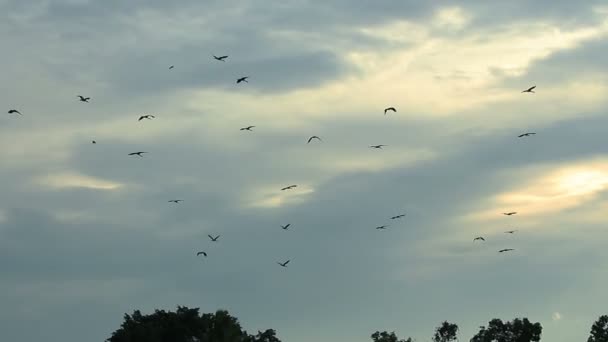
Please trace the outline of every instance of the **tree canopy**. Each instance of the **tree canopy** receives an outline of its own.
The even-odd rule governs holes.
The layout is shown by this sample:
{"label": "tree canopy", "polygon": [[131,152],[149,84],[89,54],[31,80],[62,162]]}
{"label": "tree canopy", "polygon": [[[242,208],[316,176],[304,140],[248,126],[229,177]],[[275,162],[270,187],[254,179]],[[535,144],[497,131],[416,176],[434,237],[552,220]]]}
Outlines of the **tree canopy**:
{"label": "tree canopy", "polygon": [[599,317],[597,321],[592,325],[589,338],[588,338],[587,342],[608,342],[608,315],[604,315]]}
{"label": "tree canopy", "polygon": [[532,323],[526,318],[521,319],[517,318],[510,322],[506,322],[506,323],[499,319],[494,319],[490,321],[487,328],[483,326],[481,327],[479,332],[469,341],[474,342],[536,342],[540,341],[542,331],[542,327],[540,323]]}
{"label": "tree canopy", "polygon": [[436,328],[435,333],[433,337],[433,342],[449,342],[456,341],[457,339],[458,325],[454,324],[444,321],[440,326]]}
{"label": "tree canopy", "polygon": [[395,332],[387,333],[389,332],[385,331],[382,332],[377,331],[371,335],[373,342],[413,342],[411,338],[409,338],[406,340],[400,339],[396,336]]}
{"label": "tree canopy", "polygon": [[214,313],[199,315],[199,308],[178,307],[175,312],[169,312],[162,310],[157,310],[153,313],[148,315],[142,315],[138,309],[131,315],[125,314],[124,321],[119,329],[112,333],[111,337],[105,341],[109,342],[281,342],[276,336],[276,331],[269,329],[263,332],[259,331],[256,335],[250,335],[242,329],[237,319],[224,310],[219,310]]}

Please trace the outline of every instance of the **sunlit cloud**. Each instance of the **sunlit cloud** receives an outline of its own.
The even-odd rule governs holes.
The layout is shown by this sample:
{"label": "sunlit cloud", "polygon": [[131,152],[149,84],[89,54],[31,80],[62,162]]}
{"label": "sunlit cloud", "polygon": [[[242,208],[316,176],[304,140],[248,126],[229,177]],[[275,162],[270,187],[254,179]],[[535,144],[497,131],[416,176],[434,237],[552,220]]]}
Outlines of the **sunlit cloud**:
{"label": "sunlit cloud", "polygon": [[70,172],[62,172],[64,173],[51,174],[37,178],[36,183],[40,185],[57,189],[66,188],[85,188],[99,190],[114,190],[122,187],[125,185],[119,183],[100,179],[93,177],[78,174]]}
{"label": "sunlit cloud", "polygon": [[462,8],[458,7],[450,7],[438,10],[433,21],[433,25],[438,26],[436,27],[452,30],[459,30],[467,26],[471,19],[470,14],[466,13]]}
{"label": "sunlit cloud", "polygon": [[558,312],[554,312],[552,315],[552,320],[554,321],[558,321],[562,319],[562,315]]}
{"label": "sunlit cloud", "polygon": [[296,188],[283,191],[279,190],[283,185],[279,185],[272,188],[266,188],[255,190],[247,198],[244,206],[262,208],[276,208],[302,203],[310,198],[315,189],[300,185]]}
{"label": "sunlit cloud", "polygon": [[542,171],[537,171],[537,175],[529,181],[512,190],[496,195],[493,201],[492,209],[486,210],[469,216],[478,220],[490,220],[495,218],[505,211],[517,211],[527,217],[552,214],[587,204],[597,198],[599,194],[608,189],[608,160],[591,160],[589,161],[550,167],[542,167]]}

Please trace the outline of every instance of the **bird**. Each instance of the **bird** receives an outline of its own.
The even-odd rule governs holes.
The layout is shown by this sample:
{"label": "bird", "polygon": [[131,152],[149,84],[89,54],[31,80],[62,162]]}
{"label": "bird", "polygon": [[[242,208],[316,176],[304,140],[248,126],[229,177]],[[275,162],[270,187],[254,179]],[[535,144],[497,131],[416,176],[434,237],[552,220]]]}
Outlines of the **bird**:
{"label": "bird", "polygon": [[517,214],[517,212],[506,212],[508,213],[503,213],[503,215],[509,216]]}
{"label": "bird", "polygon": [[291,189],[297,187],[297,185],[291,185],[286,187],[285,187],[281,189],[282,191]]}
{"label": "bird", "polygon": [[501,253],[509,251],[513,251],[514,249],[509,248],[507,249],[502,249],[497,252]]}
{"label": "bird", "polygon": [[475,237],[473,241],[480,240],[484,241],[486,240],[482,237],[476,237],[476,239]]}
{"label": "bird", "polygon": [[196,255],[198,256],[202,254],[203,255],[206,257],[207,257],[207,253],[203,251],[199,251]]}
{"label": "bird", "polygon": [[171,69],[175,68],[174,67],[174,65],[172,65],[168,68]]}
{"label": "bird", "polygon": [[382,145],[375,145],[369,146],[370,148],[381,149],[382,149],[383,146],[387,146],[388,145],[384,145],[380,144]]}
{"label": "bird", "polygon": [[283,230],[287,230],[288,228],[288,226],[289,228],[291,224],[288,224],[284,226],[282,224],[281,227]]}
{"label": "bird", "polygon": [[147,152],[135,152],[127,154],[131,156],[134,155],[139,155],[137,156],[143,157],[142,154],[145,153],[149,153]]}
{"label": "bird", "polygon": [[374,229],[380,230],[382,230],[387,229],[385,228],[389,226],[386,225],[381,225],[383,226],[379,226]]}
{"label": "bird", "polygon": [[219,240],[220,235],[217,235],[215,238],[210,235],[207,236],[214,242],[217,242],[218,238]]}
{"label": "bird", "polygon": [[512,230],[508,231],[506,231],[503,233],[511,234],[515,233],[517,230]]}
{"label": "bird", "polygon": [[283,263],[277,262],[280,266],[285,267],[287,267],[287,264],[291,261],[289,260],[288,260]]}
{"label": "bird", "polygon": [[537,133],[531,132],[527,132],[529,133],[525,133],[518,136],[519,138],[524,137],[531,136],[529,135],[534,135]]}
{"label": "bird", "polygon": [[8,111],[8,114],[17,114],[22,115],[19,111],[15,109],[12,109]]}
{"label": "bird", "polygon": [[393,220],[396,219],[406,216],[405,214],[399,214],[401,215],[397,215],[390,218],[391,219]]}
{"label": "bird", "polygon": [[242,77],[238,79],[237,79],[236,83],[238,84],[239,83],[244,82],[248,83],[247,79],[249,78],[247,75],[246,77]]}
{"label": "bird", "polygon": [[167,202],[172,202],[177,204],[178,203],[184,200],[178,199],[176,200],[170,200]]}
{"label": "bird", "polygon": [[218,56],[220,57],[213,55],[213,58],[216,60],[224,62],[226,61],[224,60],[230,56],[224,55],[226,56]]}
{"label": "bird", "polygon": [[322,141],[321,138],[319,138],[319,137],[315,135],[316,136],[312,136],[309,138],[307,143],[309,143],[314,139],[318,139],[320,141]]}
{"label": "bird", "polygon": [[92,144],[96,144],[96,141],[94,140],[92,140]]}
{"label": "bird", "polygon": [[248,126],[246,127],[240,128],[241,131],[252,131],[252,127],[253,128],[257,126]]}
{"label": "bird", "polygon": [[88,102],[90,99],[90,97],[84,97],[80,95],[77,95],[78,98],[79,96],[80,101],[83,102]]}
{"label": "bird", "polygon": [[393,107],[389,107],[385,109],[384,110],[384,115],[386,115],[388,111],[390,111],[397,112],[395,108]]}
{"label": "bird", "polygon": [[526,92],[531,93],[536,93],[532,90],[536,88],[536,86],[533,86],[521,92],[524,93]]}
{"label": "bird", "polygon": [[151,118],[155,118],[155,116],[153,115],[143,115],[139,117],[138,121],[140,121],[144,119],[150,119],[151,121]]}

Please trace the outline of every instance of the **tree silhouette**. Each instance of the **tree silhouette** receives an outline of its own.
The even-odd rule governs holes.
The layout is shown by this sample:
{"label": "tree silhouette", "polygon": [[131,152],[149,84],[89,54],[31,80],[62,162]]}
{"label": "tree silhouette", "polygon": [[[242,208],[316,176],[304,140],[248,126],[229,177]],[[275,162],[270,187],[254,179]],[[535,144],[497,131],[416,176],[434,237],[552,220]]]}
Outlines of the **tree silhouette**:
{"label": "tree silhouette", "polygon": [[521,319],[517,318],[510,322],[503,323],[501,319],[494,319],[489,322],[488,328],[480,327],[480,331],[469,341],[473,342],[536,342],[540,341],[542,331],[542,327],[540,323],[532,323],[526,318]]}
{"label": "tree silhouette", "polygon": [[241,327],[237,319],[224,310],[218,310],[215,314],[211,313],[199,315],[199,308],[178,307],[176,312],[167,312],[163,310],[157,310],[152,314],[143,316],[139,310],[134,311],[133,315],[125,314],[124,321],[119,329],[112,333],[112,336],[105,342],[281,342],[275,335],[275,331],[271,329],[261,332],[254,336],[248,334]]}
{"label": "tree silhouette", "polygon": [[377,331],[371,335],[373,342],[413,342],[413,341],[410,337],[406,340],[399,340],[395,333],[393,332],[389,333],[386,331],[381,332]]}
{"label": "tree silhouette", "polygon": [[440,326],[436,328],[435,333],[433,337],[433,342],[447,342],[456,341],[457,339],[458,325],[454,324],[444,321]]}
{"label": "tree silhouette", "polygon": [[597,321],[592,325],[589,338],[588,338],[587,342],[608,342],[608,315],[604,315],[599,317]]}

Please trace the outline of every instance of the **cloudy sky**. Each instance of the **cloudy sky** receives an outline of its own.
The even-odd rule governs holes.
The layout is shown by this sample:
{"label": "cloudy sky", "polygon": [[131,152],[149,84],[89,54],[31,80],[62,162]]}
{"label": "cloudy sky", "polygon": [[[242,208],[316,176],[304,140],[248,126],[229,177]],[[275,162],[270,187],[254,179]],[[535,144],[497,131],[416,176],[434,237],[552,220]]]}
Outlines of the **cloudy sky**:
{"label": "cloudy sky", "polygon": [[[464,1],[329,0],[171,1],[1,0],[0,29],[2,74],[0,130],[0,326],[2,340],[62,342],[102,341],[118,328],[125,312],[186,305],[210,312],[222,307],[231,311],[249,331],[274,327],[285,342],[333,341],[365,342],[376,329],[393,331],[425,341],[443,319],[461,325],[461,340],[467,340],[492,318],[528,317],[543,324],[543,340],[558,342],[585,341],[593,320],[606,313],[608,180],[608,63],[608,8],[604,1]],[[157,116],[154,120],[136,121],[143,113]],[[212,55],[230,55],[224,63],[212,59]],[[194,255],[200,249],[210,254],[205,260]],[[250,76],[249,83],[234,83],[240,76]],[[77,95],[91,96],[90,103],[79,102]],[[535,95],[520,91],[537,84]],[[383,108],[391,106],[398,110],[383,116]],[[367,147],[376,144],[389,145],[380,151]],[[299,186],[287,192],[279,189],[293,183]],[[517,138],[523,132],[537,132],[536,136]],[[292,259],[286,270],[276,263]],[[312,134],[324,139],[306,144]],[[222,235],[216,244],[206,234]],[[143,158],[126,154],[146,150]],[[497,253],[501,248],[515,248],[511,253]],[[238,129],[253,124],[253,133]],[[166,201],[177,198],[185,201],[177,205]],[[6,113],[17,108],[23,116]],[[373,229],[387,223],[387,231]],[[487,242],[471,241],[483,235]],[[389,220],[404,212],[404,219]]]}

